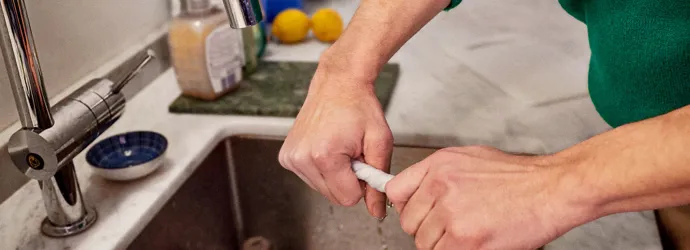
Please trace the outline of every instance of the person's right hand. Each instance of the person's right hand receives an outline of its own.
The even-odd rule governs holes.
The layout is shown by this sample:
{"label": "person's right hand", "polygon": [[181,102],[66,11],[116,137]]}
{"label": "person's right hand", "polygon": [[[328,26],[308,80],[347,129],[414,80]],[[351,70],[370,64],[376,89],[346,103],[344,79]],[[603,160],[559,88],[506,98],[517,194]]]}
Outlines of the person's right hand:
{"label": "person's right hand", "polygon": [[386,217],[385,204],[386,196],[370,187],[366,188],[358,180],[351,168],[351,161],[358,159],[386,172],[389,170],[393,139],[380,104],[375,95],[372,81],[354,79],[355,77],[329,73],[321,67],[312,80],[306,100],[280,151],[279,160],[282,166],[296,174],[312,188],[324,195],[333,203],[348,206],[355,205],[362,198],[363,190],[366,190],[365,202],[371,215],[377,218]]}

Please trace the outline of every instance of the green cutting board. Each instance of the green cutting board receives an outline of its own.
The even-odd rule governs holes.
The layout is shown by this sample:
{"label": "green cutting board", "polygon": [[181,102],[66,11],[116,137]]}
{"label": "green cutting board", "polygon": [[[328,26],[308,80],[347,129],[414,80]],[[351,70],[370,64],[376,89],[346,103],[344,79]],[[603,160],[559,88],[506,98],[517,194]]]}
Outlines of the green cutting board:
{"label": "green cutting board", "polygon": [[[317,63],[311,62],[261,62],[256,72],[243,80],[238,89],[214,101],[206,101],[190,97],[180,96],[169,106],[169,112],[176,113],[210,114],[227,115],[248,115],[263,116],[296,117],[306,97],[308,86],[317,67]],[[386,64],[376,80],[375,92],[385,111],[387,107],[398,79],[400,71],[399,64]]]}

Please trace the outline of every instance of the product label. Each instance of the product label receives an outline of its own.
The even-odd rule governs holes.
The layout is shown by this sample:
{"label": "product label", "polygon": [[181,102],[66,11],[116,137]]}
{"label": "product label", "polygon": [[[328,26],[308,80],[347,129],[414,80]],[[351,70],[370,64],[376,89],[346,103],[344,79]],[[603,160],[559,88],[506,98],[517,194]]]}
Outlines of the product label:
{"label": "product label", "polygon": [[218,93],[238,85],[242,77],[242,70],[244,55],[242,38],[240,30],[233,29],[228,25],[224,25],[214,30],[207,38],[206,47],[206,60],[210,82],[215,93]]}

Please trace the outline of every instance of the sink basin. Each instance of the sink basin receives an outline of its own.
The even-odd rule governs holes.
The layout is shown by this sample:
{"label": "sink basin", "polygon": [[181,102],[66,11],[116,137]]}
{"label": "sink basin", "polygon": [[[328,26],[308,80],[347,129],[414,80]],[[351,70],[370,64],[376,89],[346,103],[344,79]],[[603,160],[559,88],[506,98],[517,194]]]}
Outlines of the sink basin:
{"label": "sink basin", "polygon": [[[389,209],[387,217],[382,223],[369,216],[362,202],[353,207],[343,207],[330,204],[323,196],[312,190],[295,175],[281,167],[276,158],[282,143],[282,139],[252,136],[236,136],[227,139],[215,148],[191,176],[130,245],[128,249],[239,249],[246,240],[258,237],[274,246],[275,250],[290,249],[300,250],[317,249],[414,249],[414,239],[402,231],[397,215],[393,209]],[[392,159],[393,173],[401,172],[401,167],[410,165],[433,153],[435,149],[400,146],[395,148]]]}
{"label": "sink basin", "polygon": [[29,178],[19,171],[17,169],[11,159],[7,149],[7,146],[0,143],[0,174],[0,195],[0,204],[2,203],[20,188],[29,181]]}

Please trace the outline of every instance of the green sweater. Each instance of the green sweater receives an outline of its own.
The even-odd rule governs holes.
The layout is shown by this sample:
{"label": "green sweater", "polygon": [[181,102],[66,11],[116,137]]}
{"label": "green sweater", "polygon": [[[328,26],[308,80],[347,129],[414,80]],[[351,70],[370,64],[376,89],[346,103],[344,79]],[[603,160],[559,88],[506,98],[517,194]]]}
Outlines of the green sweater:
{"label": "green sweater", "polygon": [[[558,0],[564,9],[570,14],[587,25],[589,41],[592,53],[589,68],[589,93],[599,114],[613,127],[661,115],[690,104],[690,0]],[[452,0],[451,8],[458,4],[461,0]]]}

